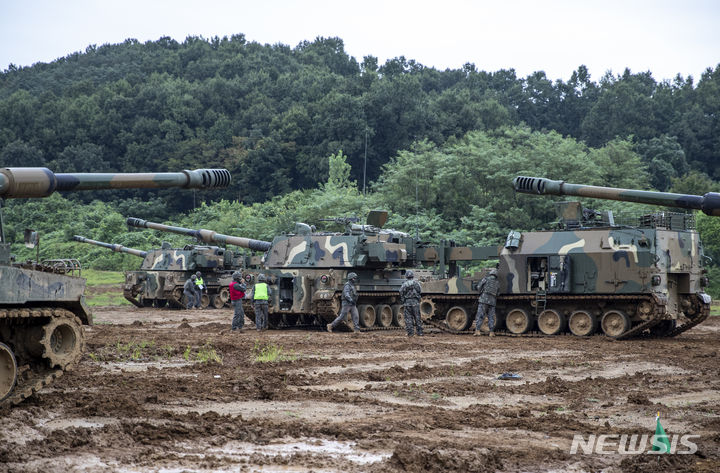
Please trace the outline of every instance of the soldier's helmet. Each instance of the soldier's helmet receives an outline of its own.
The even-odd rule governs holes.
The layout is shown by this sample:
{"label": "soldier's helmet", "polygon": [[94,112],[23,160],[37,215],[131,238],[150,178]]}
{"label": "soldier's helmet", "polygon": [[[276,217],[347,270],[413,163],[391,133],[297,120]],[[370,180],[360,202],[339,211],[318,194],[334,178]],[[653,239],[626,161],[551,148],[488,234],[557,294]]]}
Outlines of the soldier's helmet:
{"label": "soldier's helmet", "polygon": [[242,279],[242,274],[239,272],[234,272],[232,276],[232,279],[235,281],[241,281]]}
{"label": "soldier's helmet", "polygon": [[266,277],[263,273],[259,274],[257,278],[258,282],[264,282],[266,281]]}
{"label": "soldier's helmet", "polygon": [[356,281],[358,278],[357,274],[353,272],[352,272],[348,274],[347,278],[351,281]]}
{"label": "soldier's helmet", "polygon": [[191,274],[191,280],[193,280],[193,281],[197,279],[197,276],[193,274],[192,276]]}
{"label": "soldier's helmet", "polygon": [[407,270],[405,275],[407,279],[411,279],[414,278],[414,272],[411,270]]}
{"label": "soldier's helmet", "polygon": [[199,271],[197,271],[196,274],[197,277],[201,277],[201,272]]}

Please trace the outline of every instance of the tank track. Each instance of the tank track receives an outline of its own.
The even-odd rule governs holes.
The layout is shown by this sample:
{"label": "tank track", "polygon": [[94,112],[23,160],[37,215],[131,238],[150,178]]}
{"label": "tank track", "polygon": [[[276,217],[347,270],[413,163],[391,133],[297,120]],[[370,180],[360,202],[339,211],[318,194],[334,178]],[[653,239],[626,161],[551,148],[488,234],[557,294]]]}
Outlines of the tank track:
{"label": "tank track", "polygon": [[137,299],[134,295],[132,289],[127,289],[126,287],[123,291],[123,294],[126,300],[127,300],[136,306],[142,308],[143,306]]}
{"label": "tank track", "polygon": [[3,338],[10,332],[10,338],[4,342],[13,349],[17,362],[17,381],[13,390],[5,399],[1,401],[0,405],[16,405],[51,383],[79,362],[84,351],[85,341],[81,320],[67,309],[50,307],[33,308],[0,309],[0,328],[3,332]]}

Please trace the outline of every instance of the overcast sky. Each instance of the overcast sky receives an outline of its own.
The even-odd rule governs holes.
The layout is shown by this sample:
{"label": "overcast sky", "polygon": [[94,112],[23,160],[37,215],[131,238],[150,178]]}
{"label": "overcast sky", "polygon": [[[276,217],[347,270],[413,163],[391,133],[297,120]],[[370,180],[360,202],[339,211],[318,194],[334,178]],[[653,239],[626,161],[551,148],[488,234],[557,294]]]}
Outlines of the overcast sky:
{"label": "overcast sky", "polygon": [[342,38],[346,52],[360,61],[367,55],[377,56],[381,62],[400,55],[437,69],[458,68],[469,62],[485,72],[511,67],[522,77],[539,70],[545,71],[549,78],[566,80],[580,64],[587,65],[595,82],[608,70],[620,75],[627,66],[634,72],[651,71],[655,80],[672,79],[678,73],[698,79],[703,71],[720,63],[720,0],[566,0],[560,1],[500,0],[496,1],[468,0],[362,0],[251,0],[224,1],[156,0],[0,0],[0,70],[6,70],[8,65],[27,66],[37,62],[49,62],[94,44],[117,43],[131,37],[143,42],[169,36],[181,42],[190,34],[207,38],[243,33],[249,41],[274,44],[281,43],[294,47],[303,40],[311,41],[320,36]]}

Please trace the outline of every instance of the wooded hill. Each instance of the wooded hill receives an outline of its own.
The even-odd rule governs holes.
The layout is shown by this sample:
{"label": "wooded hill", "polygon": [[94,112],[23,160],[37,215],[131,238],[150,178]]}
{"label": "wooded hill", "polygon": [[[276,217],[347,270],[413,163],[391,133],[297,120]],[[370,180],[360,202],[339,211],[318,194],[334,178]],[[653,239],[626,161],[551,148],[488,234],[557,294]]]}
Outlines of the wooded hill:
{"label": "wooded hill", "polygon": [[[302,221],[322,227],[320,217],[363,215],[368,209],[381,207],[392,211],[389,225],[432,240],[453,239],[462,244],[499,244],[509,230],[532,230],[555,218],[551,199],[513,195],[509,182],[516,174],[537,175],[579,183],[702,194],[720,188],[720,65],[708,69],[698,81],[680,76],[671,81],[655,81],[650,72],[607,74],[594,82],[580,65],[568,81],[550,81],[542,71],[520,79],[513,70],[483,71],[469,63],[458,69],[439,71],[400,56],[381,65],[370,55],[360,62],[346,54],[341,38],[321,38],[295,46],[257,44],[239,35],[228,38],[189,38],[181,44],[168,38],[142,44],[132,39],[116,45],[93,46],[49,64],[20,68],[10,65],[0,76],[0,164],[7,166],[46,166],[57,172],[172,171],[202,167],[227,167],[233,174],[233,186],[225,191],[111,191],[71,194],[35,201],[8,201],[6,221],[9,239],[19,241],[25,226],[42,231],[44,257],[81,257],[86,265],[104,269],[133,268],[140,264],[131,257],[68,242],[73,234],[145,249],[159,246],[163,238],[181,246],[189,240],[153,232],[126,231],[123,217],[132,216],[267,240]],[[698,220],[708,252],[720,260],[720,224],[699,215]],[[627,212],[638,206],[596,201],[593,206]],[[367,193],[362,192],[367,151]],[[14,249],[21,258],[31,256],[19,245]]]}
{"label": "wooded hill", "polygon": [[[240,34],[229,38],[188,38],[181,44],[167,37],[144,44],[132,39],[120,44],[95,46],[50,63],[21,68],[11,65],[0,76],[0,162],[6,166],[47,166],[56,171],[156,171],[215,166],[228,167],[235,178],[233,187],[219,196],[257,203],[295,189],[312,188],[327,178],[327,157],[341,149],[347,155],[355,181],[362,182],[367,148],[367,182],[378,179],[383,165],[414,142],[427,140],[438,145],[473,130],[489,131],[504,126],[524,124],[534,131],[553,131],[599,148],[615,138],[629,138],[650,172],[650,184],[661,191],[670,188],[672,177],[681,177],[692,169],[720,179],[720,65],[708,69],[698,81],[678,76],[672,81],[657,82],[649,72],[608,74],[594,82],[581,65],[567,82],[549,80],[542,71],[521,79],[512,69],[486,72],[469,63],[458,69],[439,71],[400,56],[380,65],[375,57],[367,56],[360,63],[346,53],[340,38],[321,38],[295,46],[257,44]],[[170,213],[188,208],[173,199],[177,192],[163,194]],[[118,194],[106,194],[103,199],[116,199]],[[147,200],[149,193],[135,193]]]}

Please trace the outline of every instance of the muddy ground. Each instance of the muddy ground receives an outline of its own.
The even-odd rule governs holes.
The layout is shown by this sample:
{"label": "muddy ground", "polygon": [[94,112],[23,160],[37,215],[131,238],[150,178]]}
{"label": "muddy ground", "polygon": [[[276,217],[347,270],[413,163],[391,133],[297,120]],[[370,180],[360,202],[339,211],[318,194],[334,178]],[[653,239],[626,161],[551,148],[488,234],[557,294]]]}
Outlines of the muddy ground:
{"label": "muddy ground", "polygon": [[[265,472],[522,471],[620,471],[643,472],[676,471],[720,472],[720,342],[720,316],[674,339],[616,342],[603,337],[493,338],[431,333],[422,338],[407,339],[402,332],[388,331],[353,334],[293,331],[257,331],[229,332],[230,310],[180,311],[111,307],[94,309],[96,325],[87,330],[87,352],[81,363],[51,386],[17,407],[0,411],[0,471],[45,472],[136,472],[143,471],[174,472],[261,471]],[[697,453],[685,455],[569,454],[573,436],[654,434],[657,411],[667,434],[692,434]],[[522,375],[519,381],[497,380],[505,371]],[[274,355],[280,354],[274,362],[256,361],[261,354]],[[603,451],[617,452],[612,442]]]}

